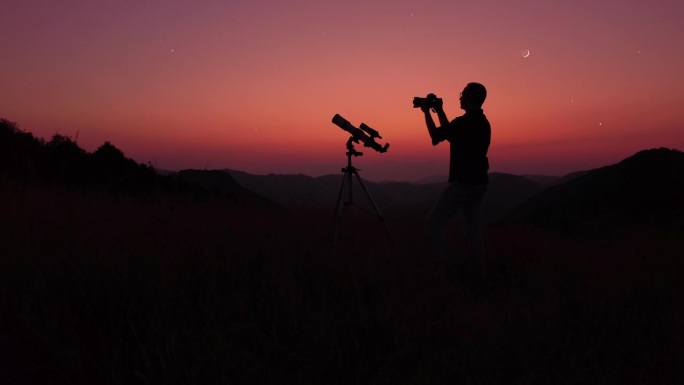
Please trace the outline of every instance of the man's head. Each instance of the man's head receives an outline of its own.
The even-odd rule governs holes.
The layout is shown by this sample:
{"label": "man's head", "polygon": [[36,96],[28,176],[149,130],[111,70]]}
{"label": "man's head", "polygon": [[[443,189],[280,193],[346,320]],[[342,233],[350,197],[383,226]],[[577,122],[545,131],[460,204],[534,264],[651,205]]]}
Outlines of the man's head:
{"label": "man's head", "polygon": [[467,111],[473,109],[480,109],[486,98],[487,93],[486,88],[481,84],[472,82],[468,83],[461,93],[460,99],[461,108]]}

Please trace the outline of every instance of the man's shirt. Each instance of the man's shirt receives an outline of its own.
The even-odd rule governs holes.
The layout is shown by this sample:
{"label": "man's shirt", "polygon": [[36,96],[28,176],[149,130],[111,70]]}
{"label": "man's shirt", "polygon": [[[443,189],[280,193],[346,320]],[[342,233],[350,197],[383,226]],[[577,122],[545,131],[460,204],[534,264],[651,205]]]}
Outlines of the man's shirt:
{"label": "man's shirt", "polygon": [[460,182],[467,185],[487,184],[489,166],[487,153],[491,138],[491,127],[482,109],[468,111],[463,115],[454,119],[447,125],[435,129],[432,138],[438,142],[446,140],[450,142],[449,182]]}

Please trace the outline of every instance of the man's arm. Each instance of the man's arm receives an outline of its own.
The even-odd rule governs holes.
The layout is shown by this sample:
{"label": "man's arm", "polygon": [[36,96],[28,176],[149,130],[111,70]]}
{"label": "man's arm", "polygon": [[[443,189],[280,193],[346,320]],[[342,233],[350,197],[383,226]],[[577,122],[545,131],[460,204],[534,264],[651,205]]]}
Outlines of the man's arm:
{"label": "man's arm", "polygon": [[445,126],[449,124],[450,122],[447,117],[443,109],[443,100],[439,97],[434,103],[434,110],[437,114],[440,124],[440,126]]}
{"label": "man's arm", "polygon": [[[444,134],[445,130],[443,128],[444,124],[437,128],[430,112],[430,108],[425,108],[421,107],[422,111],[424,112],[426,125],[430,136],[432,140],[432,145],[435,146],[446,139]],[[446,119],[444,112],[442,111],[441,115]],[[440,123],[442,123],[442,117],[438,115],[440,119]]]}

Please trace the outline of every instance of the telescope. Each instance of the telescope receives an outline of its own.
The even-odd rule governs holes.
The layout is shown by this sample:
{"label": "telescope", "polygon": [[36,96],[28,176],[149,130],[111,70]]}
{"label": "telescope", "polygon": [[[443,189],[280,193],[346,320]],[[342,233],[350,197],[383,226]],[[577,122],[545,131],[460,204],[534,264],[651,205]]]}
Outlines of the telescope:
{"label": "telescope", "polygon": [[[375,141],[376,138],[381,139],[380,133],[362,122],[358,129],[348,121],[338,114],[331,119],[333,123],[341,128],[351,134],[351,136],[346,143],[347,166],[341,170],[344,174],[343,181],[338,196],[333,223],[332,240],[334,248],[337,241],[338,230],[341,218],[341,211],[343,211],[349,206],[354,204],[352,183],[354,174],[355,175],[361,187],[371,203],[376,213],[389,233],[391,233],[377,206],[362,181],[357,168],[352,165],[352,157],[362,156],[363,153],[355,150],[353,142],[359,144],[361,141],[365,147],[370,147],[377,151],[382,153],[387,151],[389,144],[387,143],[383,146]],[[342,204],[343,193],[347,185],[348,199]]]}
{"label": "telescope", "polygon": [[377,151],[382,153],[386,152],[389,146],[389,142],[383,146],[375,141],[375,138],[382,139],[378,131],[375,130],[363,123],[357,128],[348,121],[338,114],[336,114],[332,119],[332,123],[338,126],[352,135],[350,139],[357,143],[362,142],[365,147],[370,147]]}

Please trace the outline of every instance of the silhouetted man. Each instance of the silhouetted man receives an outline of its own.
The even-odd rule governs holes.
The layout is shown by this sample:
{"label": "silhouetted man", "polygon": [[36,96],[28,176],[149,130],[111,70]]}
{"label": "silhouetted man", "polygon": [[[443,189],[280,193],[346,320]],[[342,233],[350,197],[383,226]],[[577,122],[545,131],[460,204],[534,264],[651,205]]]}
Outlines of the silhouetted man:
{"label": "silhouetted man", "polygon": [[[470,254],[469,267],[479,274],[484,272],[484,247],[480,227],[480,208],[482,199],[488,184],[488,173],[489,165],[487,155],[491,134],[490,124],[481,108],[486,96],[486,88],[480,83],[468,83],[460,95],[460,108],[465,110],[465,114],[449,121],[443,109],[442,99],[434,97],[421,104],[420,108],[424,113],[427,127],[434,146],[446,140],[450,143],[449,184],[431,211],[426,222],[427,231],[435,250],[438,263],[442,263],[446,255],[444,229],[449,220],[462,210],[464,214],[466,235],[468,239]],[[436,126],[430,112],[432,108],[437,115],[441,126]]]}

